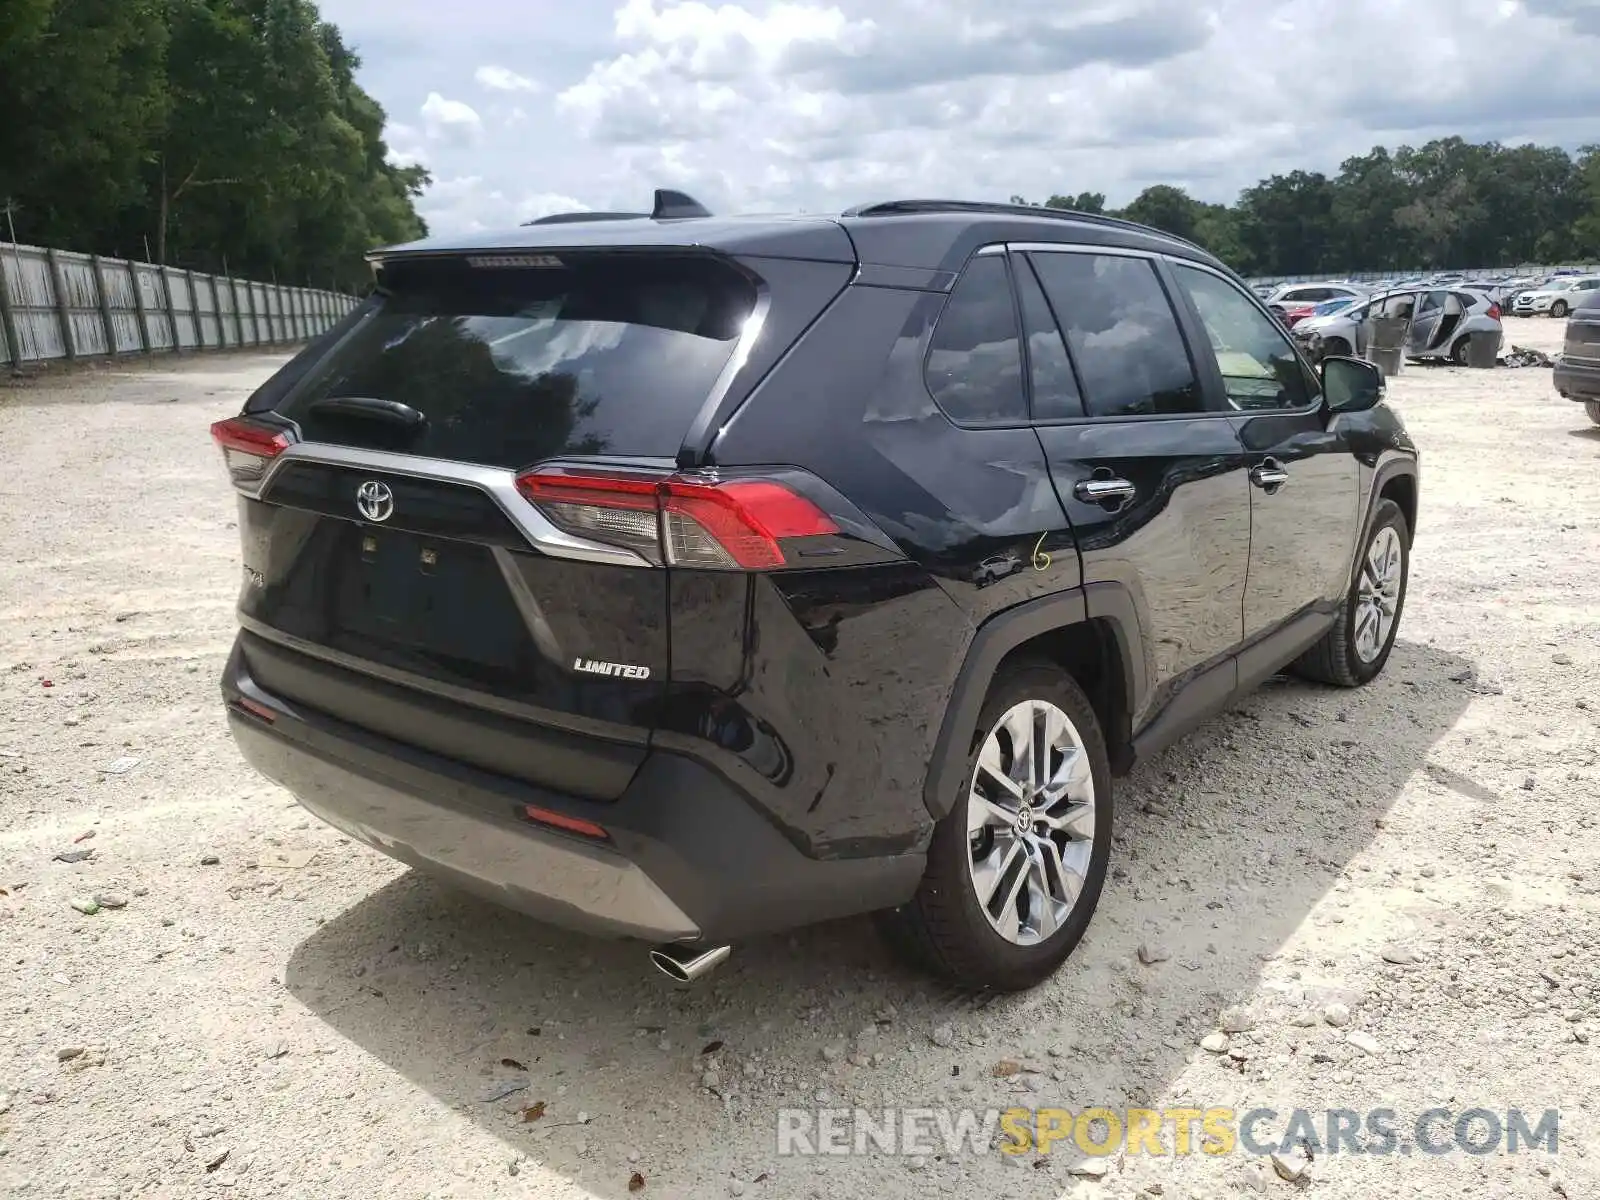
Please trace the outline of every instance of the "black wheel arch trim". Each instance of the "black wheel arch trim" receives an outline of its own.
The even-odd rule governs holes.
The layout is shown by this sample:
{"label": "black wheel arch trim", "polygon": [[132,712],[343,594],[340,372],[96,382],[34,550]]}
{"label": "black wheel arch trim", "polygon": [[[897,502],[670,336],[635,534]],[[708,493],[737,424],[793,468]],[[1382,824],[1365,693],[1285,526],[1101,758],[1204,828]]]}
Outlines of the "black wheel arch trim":
{"label": "black wheel arch trim", "polygon": [[[1042,635],[1102,618],[1114,636],[1122,679],[1124,701],[1119,716],[1125,727],[1127,716],[1144,697],[1145,681],[1142,636],[1135,603],[1125,587],[1115,583],[1094,583],[1012,607],[990,617],[976,630],[951,690],[951,696],[933,748],[923,795],[929,812],[936,822],[950,812],[964,782],[970,740],[992,681],[1003,660],[1018,647]],[[1113,771],[1131,741],[1126,727],[1105,730]]]}
{"label": "black wheel arch trim", "polygon": [[[1374,472],[1367,500],[1362,527],[1364,533],[1368,530],[1387,485],[1399,478],[1408,478],[1416,495],[1417,505],[1420,511],[1420,472],[1418,460],[1412,454],[1396,453],[1379,462]],[[1414,514],[1408,514],[1411,535],[1415,535],[1416,518]]]}
{"label": "black wheel arch trim", "polygon": [[[1388,484],[1398,478],[1409,478],[1415,493],[1417,506],[1420,511],[1420,473],[1418,459],[1412,455],[1397,452],[1378,463],[1367,491],[1359,538],[1352,554],[1346,588],[1353,587],[1359,571],[1365,546],[1371,535],[1379,506],[1384,498],[1383,491]],[[1414,520],[1409,531],[1413,539],[1415,535]]]}

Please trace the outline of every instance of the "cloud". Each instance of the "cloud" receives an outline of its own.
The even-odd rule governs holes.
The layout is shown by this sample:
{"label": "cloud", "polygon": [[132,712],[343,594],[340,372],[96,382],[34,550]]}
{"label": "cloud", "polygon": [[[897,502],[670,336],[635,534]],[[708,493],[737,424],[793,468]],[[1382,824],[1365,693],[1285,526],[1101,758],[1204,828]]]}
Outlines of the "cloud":
{"label": "cloud", "polygon": [[479,174],[438,179],[419,202],[419,211],[433,231],[467,233],[510,227],[553,213],[591,210],[591,206],[574,197],[556,192],[532,191],[510,192]]}
{"label": "cloud", "polygon": [[428,138],[450,142],[476,142],[482,132],[482,119],[473,108],[463,102],[446,99],[437,92],[430,92],[420,109],[424,129]]}
{"label": "cloud", "polygon": [[502,66],[486,65],[478,67],[474,75],[476,82],[483,87],[492,91],[507,92],[538,92],[541,86],[533,80]]}
{"label": "cloud", "polygon": [[[1600,110],[1600,2],[1581,0],[1127,0],[622,0],[580,6],[565,0],[478,0],[442,27],[429,0],[320,0],[363,53],[362,80],[392,112],[423,112],[408,138],[391,126],[391,154],[421,156],[441,180],[478,182],[426,197],[435,230],[507,224],[536,215],[540,196],[561,207],[639,208],[657,185],[683,188],[717,211],[832,210],[864,200],[935,194],[987,199],[1099,190],[1121,205],[1152,183],[1179,184],[1208,200],[1228,201],[1266,175],[1302,168],[1333,172],[1348,155],[1449,135],[1577,146],[1597,139],[1591,113]],[[480,110],[417,88],[417,78],[448,91],[470,77],[492,94]],[[553,104],[526,104],[529,90],[505,84],[536,80]],[[484,44],[517,69],[482,65]]]}
{"label": "cloud", "polygon": [[1600,36],[1600,6],[1592,0],[1524,0],[1528,13],[1570,22],[1576,31],[1592,36]]}

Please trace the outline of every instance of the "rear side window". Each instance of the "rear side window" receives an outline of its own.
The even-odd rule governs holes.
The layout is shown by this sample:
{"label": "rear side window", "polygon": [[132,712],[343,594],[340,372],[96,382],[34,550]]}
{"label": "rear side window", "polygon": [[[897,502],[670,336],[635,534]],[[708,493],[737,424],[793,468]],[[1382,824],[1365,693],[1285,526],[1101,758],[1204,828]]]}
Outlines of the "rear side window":
{"label": "rear side window", "polygon": [[954,421],[974,424],[1019,423],[1026,419],[1019,334],[1006,257],[989,254],[975,259],[955,284],[935,327],[925,368],[927,386],[942,410]]}
{"label": "rear side window", "polygon": [[1065,338],[1082,384],[1084,409],[1089,416],[1115,417],[1193,413],[1204,411],[1202,396],[1175,315],[1150,261],[1136,257],[1055,252],[1030,255]]}
{"label": "rear side window", "polygon": [[[464,262],[390,264],[374,312],[291,392],[277,411],[297,422],[308,439],[514,468],[559,455],[672,456],[729,359],[755,300],[754,286],[730,265],[704,256],[615,256],[568,257],[560,267],[473,267]],[[423,421],[412,426],[374,418],[333,402],[353,397],[397,402],[420,412]]]}

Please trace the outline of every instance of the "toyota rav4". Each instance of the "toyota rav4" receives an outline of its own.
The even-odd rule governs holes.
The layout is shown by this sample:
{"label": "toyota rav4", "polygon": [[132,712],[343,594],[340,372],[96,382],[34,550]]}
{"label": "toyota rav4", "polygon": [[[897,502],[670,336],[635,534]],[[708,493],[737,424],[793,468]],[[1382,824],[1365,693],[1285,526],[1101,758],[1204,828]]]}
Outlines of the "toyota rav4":
{"label": "toyota rav4", "polygon": [[376,288],[364,307],[284,367],[214,432],[237,493],[244,565],[237,640],[222,685],[233,734],[248,761],[331,825],[403,862],[551,923],[652,943],[655,964],[680,980],[702,975],[741,937],[869,912],[928,965],[968,988],[1022,989],[1049,976],[1086,932],[1112,855],[1114,779],[1282,668],[1338,686],[1362,685],[1384,669],[1402,612],[1418,498],[1418,458],[1371,365],[1335,356],[1313,371],[1250,289],[1201,248],[1119,219],[1000,205],[897,200],[824,216],[714,218],[685,195],[661,192],[653,213],[568,215],[493,235],[425,241],[375,253]]}

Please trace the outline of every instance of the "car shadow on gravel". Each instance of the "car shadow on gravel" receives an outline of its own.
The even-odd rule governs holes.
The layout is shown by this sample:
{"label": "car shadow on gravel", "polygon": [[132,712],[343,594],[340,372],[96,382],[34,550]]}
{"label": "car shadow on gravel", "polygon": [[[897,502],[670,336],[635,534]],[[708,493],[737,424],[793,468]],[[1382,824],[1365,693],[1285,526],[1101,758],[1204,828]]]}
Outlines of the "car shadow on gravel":
{"label": "car shadow on gravel", "polygon": [[[1401,639],[1381,680],[1354,692],[1278,678],[1121,782],[1114,872],[1088,937],[1054,980],[1024,996],[966,998],[895,962],[866,920],[834,923],[738,946],[728,965],[694,988],[677,988],[647,965],[644,946],[569,936],[408,873],[329,920],[294,951],[284,977],[291,994],[346,1039],[505,1143],[507,1161],[527,1157],[605,1200],[622,1200],[637,1169],[656,1194],[728,1195],[729,1174],[748,1183],[765,1171],[774,1182],[747,1194],[803,1195],[814,1166],[775,1156],[776,1109],[827,1104],[1114,1107],[1159,1100],[1191,1059],[1223,1006],[1252,995],[1268,962],[1362,854],[1397,798],[1476,694],[1495,691],[1463,658]],[[1066,1184],[1067,1155],[1058,1154],[1021,1176],[994,1154],[963,1168],[995,1194],[1057,1196]],[[1305,968],[1306,1003],[1314,1002],[1318,962]],[[874,1169],[830,1159],[830,1170]],[[929,1175],[958,1168],[935,1160]]]}

